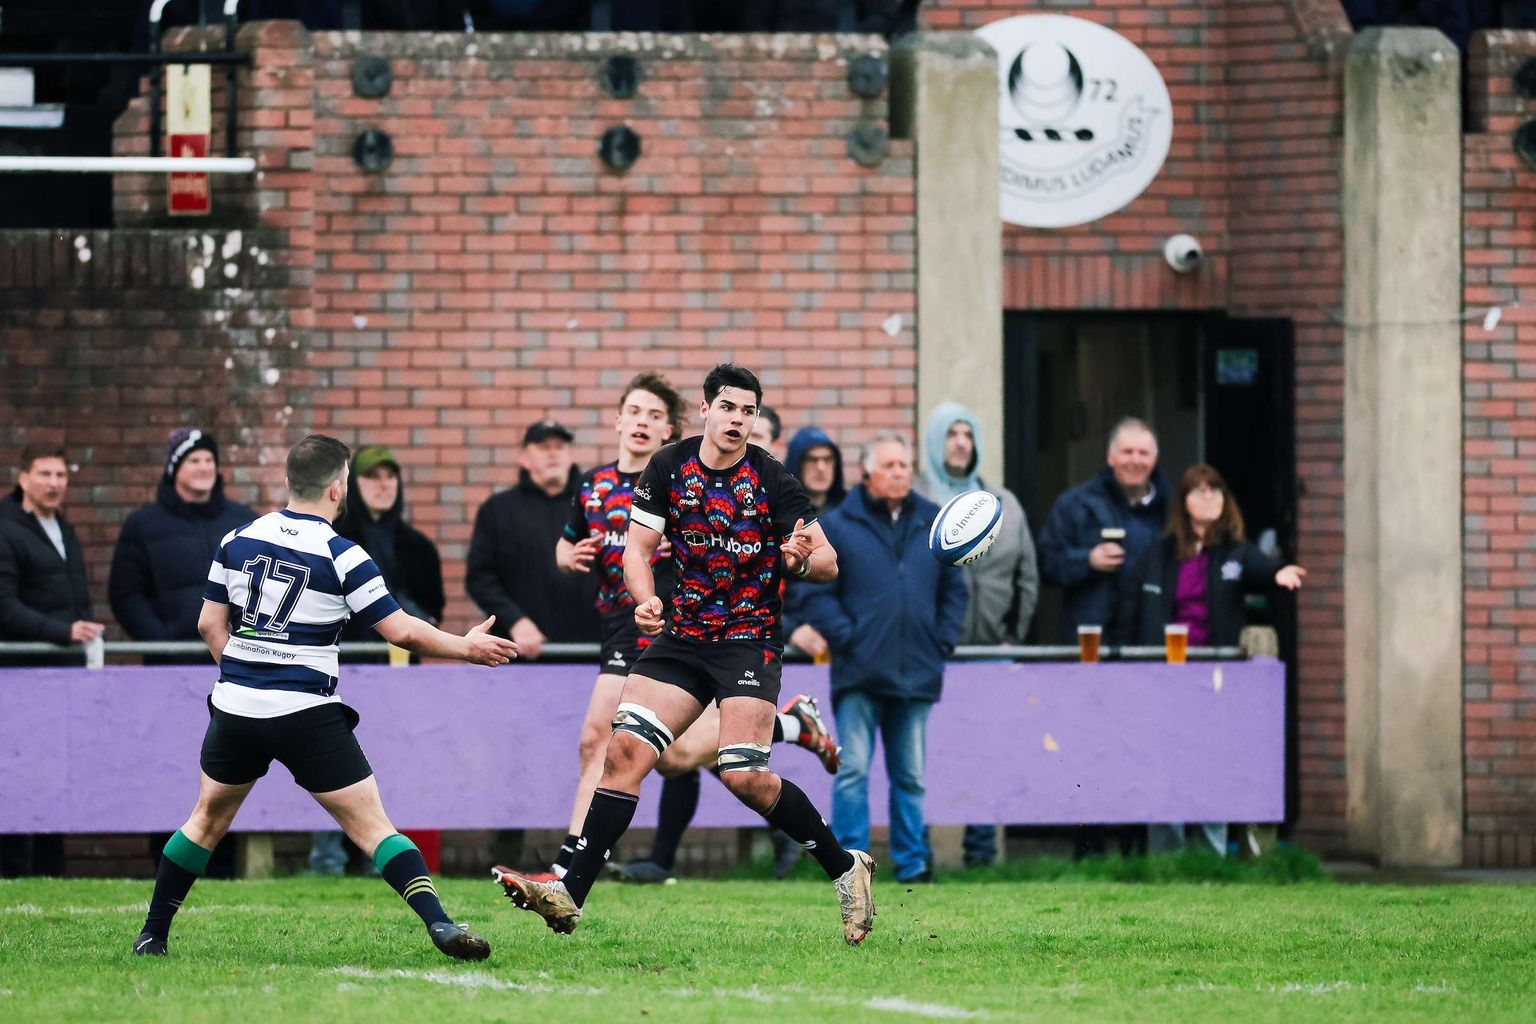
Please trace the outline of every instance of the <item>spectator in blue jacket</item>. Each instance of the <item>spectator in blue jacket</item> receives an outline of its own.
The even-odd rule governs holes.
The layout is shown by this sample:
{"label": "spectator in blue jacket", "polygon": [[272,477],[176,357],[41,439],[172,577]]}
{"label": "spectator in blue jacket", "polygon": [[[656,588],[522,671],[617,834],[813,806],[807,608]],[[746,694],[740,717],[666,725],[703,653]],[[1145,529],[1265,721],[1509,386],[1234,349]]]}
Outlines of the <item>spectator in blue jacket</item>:
{"label": "spectator in blue jacket", "polygon": [[[1101,625],[1107,635],[1113,633],[1120,575],[1134,572],[1142,557],[1160,539],[1167,517],[1167,496],[1171,487],[1158,465],[1158,444],[1153,430],[1142,420],[1126,417],[1115,426],[1109,438],[1105,468],[1088,481],[1063,493],[1053,506],[1037,542],[1041,574],[1045,581],[1064,589],[1061,643],[1075,645],[1078,625]],[[1106,539],[1104,530],[1123,530],[1123,539]]]}
{"label": "spectator in blue jacket", "polygon": [[[225,534],[258,518],[251,507],[227,498],[219,468],[219,449],[214,435],[185,426],[170,433],[155,500],[130,514],[123,524],[114,553],[109,578],[109,601],[114,614],[131,639],[138,641],[199,641],[197,625],[210,565]],[[205,665],[205,653],[180,660]]]}
{"label": "spectator in blue jacket", "polygon": [[821,522],[842,566],[837,580],[810,593],[805,613],[830,645],[833,705],[844,756],[834,783],[832,827],[840,842],[869,842],[868,773],[877,729],[882,737],[890,786],[891,855],[898,882],[931,881],[923,812],[926,720],[933,704],[941,697],[945,658],[956,646],[965,612],[966,588],[961,569],[943,566],[929,553],[927,536],[939,506],[912,491],[913,455],[909,442],[898,434],[879,434],[867,445],[863,481]]}

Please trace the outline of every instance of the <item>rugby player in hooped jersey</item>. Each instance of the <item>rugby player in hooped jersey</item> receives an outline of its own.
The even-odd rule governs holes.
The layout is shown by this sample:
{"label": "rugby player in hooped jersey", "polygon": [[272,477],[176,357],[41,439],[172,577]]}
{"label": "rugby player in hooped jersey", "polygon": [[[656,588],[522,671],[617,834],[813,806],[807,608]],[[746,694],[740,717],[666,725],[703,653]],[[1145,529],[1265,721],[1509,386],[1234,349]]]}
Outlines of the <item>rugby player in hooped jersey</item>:
{"label": "rugby player in hooped jersey", "polygon": [[[619,398],[615,427],[619,443],[618,459],[584,473],[573,500],[571,517],[556,548],[556,563],[564,573],[598,573],[597,606],[604,627],[597,679],[587,707],[578,748],[579,775],[569,828],[549,875],[529,876],[544,881],[565,876],[575,852],[580,832],[603,769],[603,759],[626,676],[652,638],[640,632],[633,617],[634,603],[625,587],[623,563],[634,485],[654,454],[681,431],[685,402],[666,380],[656,373],[640,373],[630,380]],[[698,805],[700,784],[698,769],[715,761],[718,748],[718,713],[713,702],[657,763],[657,771],[665,777],[656,839],[648,859],[613,868],[623,879],[641,882],[662,882],[671,879],[677,846]],[[774,727],[773,740],[793,742],[817,754],[829,772],[836,772],[838,751],[822,720],[814,698],[799,693],[782,708]],[[652,557],[655,593],[670,594],[673,580],[670,548],[664,541]]]}
{"label": "rugby player in hooped jersey", "polygon": [[[740,799],[806,848],[836,884],[845,941],[858,945],[870,931],[875,913],[870,882],[875,865],[866,852],[844,850],[802,790],[768,769],[781,672],[779,584],[783,572],[821,583],[837,577],[837,560],[798,482],[768,453],[747,441],[763,395],[757,377],[742,367],[722,363],[704,380],[704,434],[671,445],[654,455],[635,488],[623,567],[639,630],[657,639],[640,655],[626,680],[601,778],[590,805],[571,867],[561,881],[541,883],[509,871],[497,875],[514,904],[537,913],[557,932],[573,932],[604,857],[630,825],[642,780],[710,702],[718,702],[720,723],[717,761],[722,781]],[[650,564],[664,538],[672,544],[675,579],[668,616]]]}
{"label": "rugby player in hooped jersey", "polygon": [[190,817],[164,847],[146,922],[132,949],[136,955],[166,955],[170,922],[256,782],[277,759],[362,849],[371,853],[381,875],[423,921],[436,948],[455,959],[484,960],[490,945],[444,913],[421,853],[386,817],[374,775],[353,733],[359,717],[337,697],[337,639],[348,618],[354,614],[395,645],[426,656],[453,658],[487,666],[507,664],[516,654],[516,644],[489,634],[493,618],[456,637],[404,612],[389,593],[379,569],[362,548],[336,534],[332,526],[346,508],[350,454],[345,444],[324,435],[310,435],[290,449],[286,463],[289,505],[225,535],[211,568],[198,628],[220,670],[209,701],[210,723],[201,746],[199,798]]}

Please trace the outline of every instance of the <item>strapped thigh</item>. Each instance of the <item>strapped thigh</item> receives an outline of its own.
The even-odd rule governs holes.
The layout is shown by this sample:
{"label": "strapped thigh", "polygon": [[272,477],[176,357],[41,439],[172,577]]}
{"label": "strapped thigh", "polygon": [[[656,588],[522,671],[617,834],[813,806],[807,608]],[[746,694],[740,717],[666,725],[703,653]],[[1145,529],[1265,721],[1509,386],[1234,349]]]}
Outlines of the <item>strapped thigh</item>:
{"label": "strapped thigh", "polygon": [[652,710],[641,705],[623,701],[618,707],[613,723],[614,733],[625,732],[635,735],[654,749],[658,757],[662,755],[675,739],[672,733]]}

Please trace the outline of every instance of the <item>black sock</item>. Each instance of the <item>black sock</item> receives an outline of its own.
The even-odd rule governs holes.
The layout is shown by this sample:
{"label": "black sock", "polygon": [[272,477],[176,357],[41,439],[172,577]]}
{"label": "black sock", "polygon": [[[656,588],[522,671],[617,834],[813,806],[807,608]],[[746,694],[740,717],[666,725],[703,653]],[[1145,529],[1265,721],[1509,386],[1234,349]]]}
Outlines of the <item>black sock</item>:
{"label": "black sock", "polygon": [[570,868],[579,837],[574,834],[566,834],[553,863],[557,874],[562,874]]}
{"label": "black sock", "polygon": [[451,920],[441,905],[428,871],[426,863],[418,848],[406,837],[397,833],[385,838],[374,851],[374,860],[383,878],[399,894],[427,926]]}
{"label": "black sock", "polygon": [[779,743],[784,741],[784,732],[783,723],[781,717],[776,715],[774,719],[772,742]]}
{"label": "black sock", "polygon": [[657,828],[650,859],[665,870],[671,871],[675,864],[677,848],[697,809],[700,796],[700,773],[695,769],[678,776],[665,779],[660,797]]}
{"label": "black sock", "polygon": [[172,919],[188,894],[192,886],[205,870],[211,851],[194,843],[179,830],[167,842],[161,857],[147,917],[142,931],[162,940],[167,939]]}
{"label": "black sock", "polygon": [[838,842],[830,829],[803,792],[790,781],[781,778],[781,793],[773,808],[764,815],[769,824],[780,829],[807,850],[821,865],[830,879],[837,879],[853,866],[853,857]]}
{"label": "black sock", "polygon": [[638,796],[598,787],[594,794],[570,868],[562,880],[567,890],[578,907],[582,906],[612,848],[630,825],[638,800]]}

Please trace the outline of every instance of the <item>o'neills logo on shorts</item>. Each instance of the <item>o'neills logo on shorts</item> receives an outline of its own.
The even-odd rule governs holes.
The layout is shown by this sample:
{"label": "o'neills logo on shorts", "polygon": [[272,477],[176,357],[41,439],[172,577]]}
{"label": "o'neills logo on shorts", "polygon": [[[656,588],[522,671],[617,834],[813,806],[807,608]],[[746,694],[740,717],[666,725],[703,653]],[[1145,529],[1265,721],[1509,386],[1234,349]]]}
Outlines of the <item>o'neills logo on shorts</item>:
{"label": "o'neills logo on shorts", "polygon": [[686,530],[682,532],[683,542],[694,547],[702,547],[719,548],[733,555],[755,556],[761,552],[763,546],[761,542],[742,542],[732,537],[728,537],[718,534],[708,534],[702,531]]}

